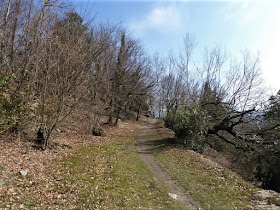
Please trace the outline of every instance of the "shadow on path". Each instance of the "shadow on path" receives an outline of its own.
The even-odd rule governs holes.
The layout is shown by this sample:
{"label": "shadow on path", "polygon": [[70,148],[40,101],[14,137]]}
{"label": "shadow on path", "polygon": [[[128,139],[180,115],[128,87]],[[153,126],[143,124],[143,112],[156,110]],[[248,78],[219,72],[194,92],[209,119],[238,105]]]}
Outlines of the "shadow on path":
{"label": "shadow on path", "polygon": [[[160,152],[165,150],[171,147],[172,146],[176,147],[176,143],[175,138],[163,138],[165,139],[157,140],[152,140],[143,142],[139,142],[135,143],[135,146],[145,146],[146,148],[146,150],[144,151],[138,151],[138,153],[143,154],[143,153],[148,154],[153,154],[155,151]],[[145,136],[141,138],[143,138],[147,139],[147,136]]]}

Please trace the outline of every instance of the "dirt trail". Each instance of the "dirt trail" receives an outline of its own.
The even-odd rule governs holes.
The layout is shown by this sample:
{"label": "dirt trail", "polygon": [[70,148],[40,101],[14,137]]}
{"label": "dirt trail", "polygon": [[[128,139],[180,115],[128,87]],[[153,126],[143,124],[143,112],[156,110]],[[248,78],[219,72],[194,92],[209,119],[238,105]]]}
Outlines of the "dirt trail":
{"label": "dirt trail", "polygon": [[155,133],[155,124],[157,121],[152,120],[148,120],[146,126],[141,129],[141,133],[140,135],[139,142],[134,146],[136,146],[136,150],[141,156],[144,162],[151,170],[154,174],[155,178],[161,182],[166,186],[167,186],[171,194],[173,194],[177,195],[176,198],[182,205],[189,209],[202,209],[197,203],[193,201],[185,190],[185,189],[181,187],[178,183],[169,176],[166,170],[162,168],[154,161],[153,156],[151,152],[153,147],[153,145],[147,144],[147,137],[150,135]]}

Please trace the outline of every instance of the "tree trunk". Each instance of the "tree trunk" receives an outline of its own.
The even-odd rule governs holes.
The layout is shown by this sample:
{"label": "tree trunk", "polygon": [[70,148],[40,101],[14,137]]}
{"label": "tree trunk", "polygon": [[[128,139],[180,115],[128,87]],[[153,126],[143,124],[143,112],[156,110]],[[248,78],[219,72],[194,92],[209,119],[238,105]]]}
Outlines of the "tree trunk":
{"label": "tree trunk", "polygon": [[113,119],[113,114],[114,110],[113,105],[113,99],[111,99],[110,102],[110,111],[108,120],[108,124],[112,125]]}
{"label": "tree trunk", "polygon": [[137,121],[139,121],[141,112],[142,104],[142,100],[141,98],[137,112],[136,122]]}
{"label": "tree trunk", "polygon": [[120,108],[118,107],[116,115],[116,119],[114,125],[115,126],[119,125],[118,124],[118,123],[120,116]]}

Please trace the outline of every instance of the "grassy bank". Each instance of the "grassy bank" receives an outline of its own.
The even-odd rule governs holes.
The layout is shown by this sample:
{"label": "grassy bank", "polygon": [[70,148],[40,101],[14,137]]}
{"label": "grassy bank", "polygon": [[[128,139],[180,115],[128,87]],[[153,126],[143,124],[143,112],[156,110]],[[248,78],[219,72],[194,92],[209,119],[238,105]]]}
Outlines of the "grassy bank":
{"label": "grassy bank", "polygon": [[170,143],[172,141],[163,138],[167,136],[165,129],[158,129],[158,133],[154,133],[154,135],[150,137],[150,142],[155,145],[154,154],[155,159],[164,169],[165,167],[172,178],[178,181],[178,183],[188,191],[193,199],[201,203],[201,206],[205,209],[249,209],[252,199],[252,193],[256,191],[256,188],[246,182],[239,176],[229,170],[219,166],[216,164],[206,159],[201,155]]}

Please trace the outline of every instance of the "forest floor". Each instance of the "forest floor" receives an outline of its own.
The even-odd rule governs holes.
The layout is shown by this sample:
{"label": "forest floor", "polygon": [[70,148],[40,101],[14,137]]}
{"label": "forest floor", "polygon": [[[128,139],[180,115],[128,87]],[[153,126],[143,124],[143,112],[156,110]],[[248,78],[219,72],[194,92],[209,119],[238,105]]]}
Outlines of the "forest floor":
{"label": "forest floor", "polygon": [[[95,137],[82,131],[79,127],[63,129],[57,134],[53,148],[45,151],[33,148],[31,142],[2,140],[0,142],[0,208],[5,209],[140,209],[256,209],[260,209],[259,200],[254,194],[259,190],[246,182],[238,175],[199,154],[174,144],[173,133],[169,130],[163,127],[161,121],[147,118],[143,118],[142,122],[121,122],[119,127],[106,127],[107,137]],[[27,173],[20,174],[20,170]]]}

